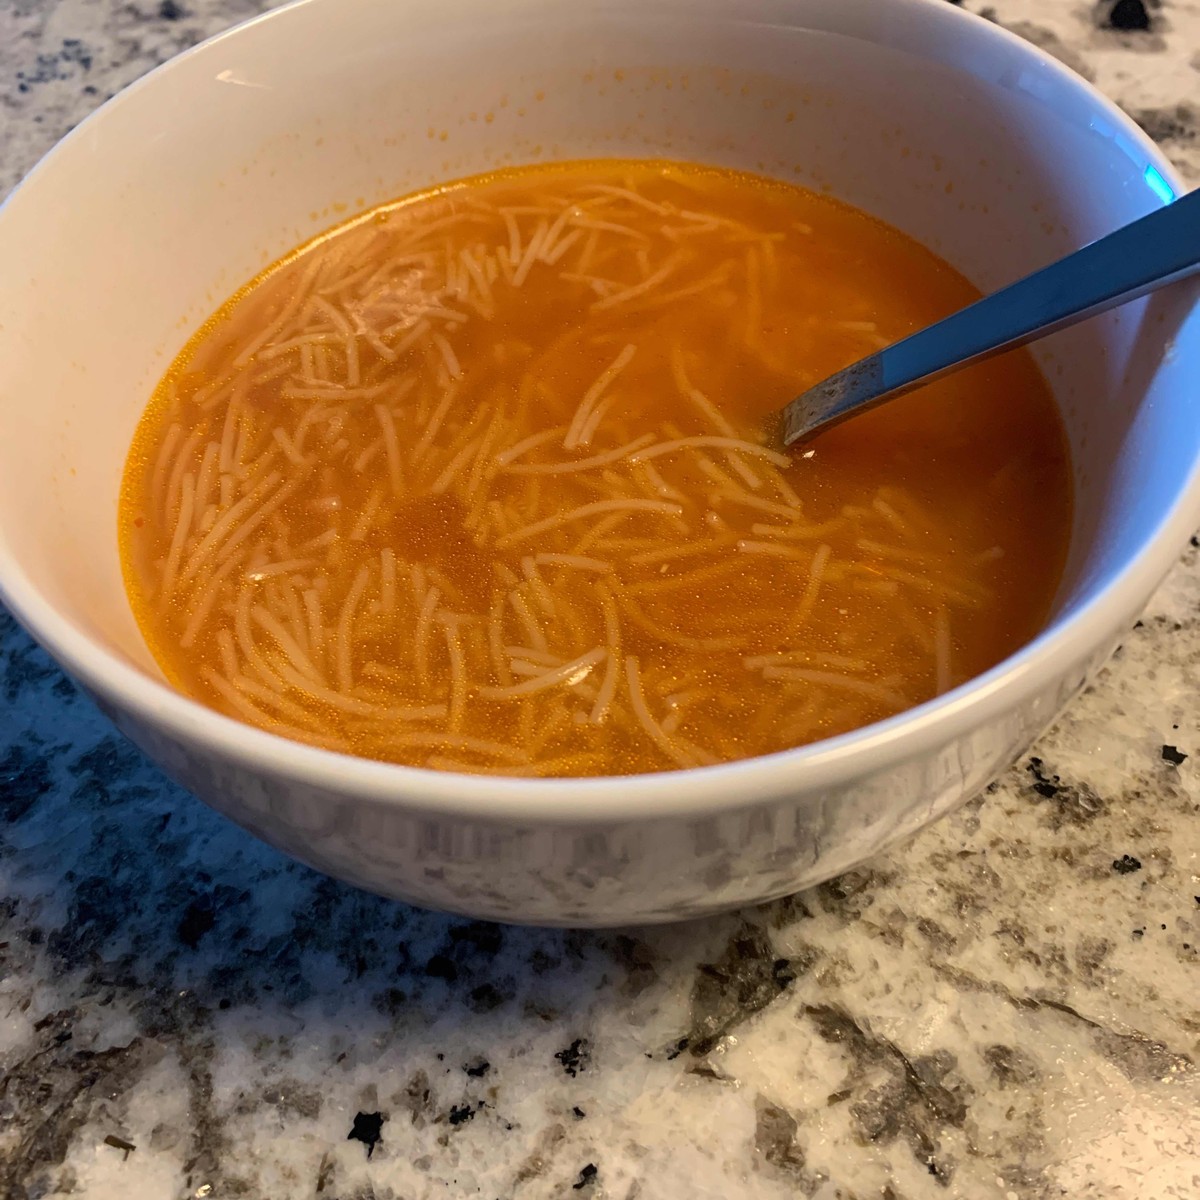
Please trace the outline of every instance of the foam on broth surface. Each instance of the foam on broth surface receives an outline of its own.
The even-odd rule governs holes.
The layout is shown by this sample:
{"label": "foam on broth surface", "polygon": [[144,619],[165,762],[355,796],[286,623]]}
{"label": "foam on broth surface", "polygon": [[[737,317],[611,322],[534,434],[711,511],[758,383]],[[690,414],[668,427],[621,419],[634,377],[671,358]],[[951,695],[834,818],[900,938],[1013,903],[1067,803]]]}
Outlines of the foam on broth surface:
{"label": "foam on broth surface", "polygon": [[896,714],[992,666],[1035,634],[1047,614],[1066,554],[1071,488],[1063,430],[1046,384],[1024,350],[976,367],[832,430],[788,457],[763,447],[760,422],[792,395],[866,353],[977,298],[968,282],[920,245],[835,200],[744,174],[672,163],[612,161],[521,168],[402,200],[334,230],[272,267],[217,312],[180,355],[151,400],[128,459],[120,512],[121,551],[132,605],[151,650],[177,687],[214,708],[290,737],[368,757],[445,769],[537,775],[621,774],[701,765],[790,748]]}

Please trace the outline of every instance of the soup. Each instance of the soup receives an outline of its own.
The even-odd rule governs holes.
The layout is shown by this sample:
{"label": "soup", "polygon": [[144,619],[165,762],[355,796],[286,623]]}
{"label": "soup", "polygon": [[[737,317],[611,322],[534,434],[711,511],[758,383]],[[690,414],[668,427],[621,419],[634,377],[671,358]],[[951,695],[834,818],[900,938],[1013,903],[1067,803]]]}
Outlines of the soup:
{"label": "soup", "polygon": [[1066,553],[1071,499],[1065,438],[1047,385],[1024,350],[982,364],[829,431],[787,455],[764,444],[763,420],[793,395],[839,368],[978,297],[970,285],[923,246],[834,199],[744,174],[667,162],[610,161],[536,166],[473,179],[383,206],[303,246],[239,291],[192,339],[160,384],[134,436],[119,509],[125,582],[143,635],[174,685],[212,708],[290,738],[353,754],[429,768],[514,775],[608,775],[694,767],[787,749],[892,716],[993,666],[1036,633],[1048,613]]}

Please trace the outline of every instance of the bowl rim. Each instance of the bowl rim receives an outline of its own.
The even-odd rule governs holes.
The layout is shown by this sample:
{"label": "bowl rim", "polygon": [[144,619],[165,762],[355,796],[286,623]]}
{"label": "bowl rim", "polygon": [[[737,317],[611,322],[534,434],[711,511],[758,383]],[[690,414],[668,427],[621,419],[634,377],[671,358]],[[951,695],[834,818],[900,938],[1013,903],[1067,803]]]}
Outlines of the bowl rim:
{"label": "bowl rim", "polygon": [[[881,771],[920,758],[1011,711],[1089,662],[1138,610],[1172,567],[1200,515],[1200,448],[1184,485],[1139,548],[1098,592],[992,668],[944,694],[880,722],[801,747],[703,768],[621,776],[550,778],[506,777],[440,771],[360,758],[284,738],[209,709],[100,646],[43,598],[0,535],[0,599],[29,634],[90,691],[146,726],[158,728],[178,742],[270,776],[389,808],[489,822],[523,821],[568,826],[638,822],[729,813],[780,799],[784,795],[845,786],[868,770]],[[1050,55],[1001,27],[942,0],[888,0],[924,20],[959,25],[968,38],[996,41],[1052,74],[1120,129],[1178,194],[1187,190],[1180,176],[1149,137],[1103,93]],[[12,199],[37,180],[60,151],[88,137],[91,125],[154,86],[162,75],[259,25],[335,0],[292,0],[220,32],[164,62],[107,100],[43,156],[0,206],[0,220]],[[685,11],[669,0],[660,6],[664,16]],[[802,27],[804,5],[796,4],[797,24]],[[612,12],[600,1],[596,13]]]}

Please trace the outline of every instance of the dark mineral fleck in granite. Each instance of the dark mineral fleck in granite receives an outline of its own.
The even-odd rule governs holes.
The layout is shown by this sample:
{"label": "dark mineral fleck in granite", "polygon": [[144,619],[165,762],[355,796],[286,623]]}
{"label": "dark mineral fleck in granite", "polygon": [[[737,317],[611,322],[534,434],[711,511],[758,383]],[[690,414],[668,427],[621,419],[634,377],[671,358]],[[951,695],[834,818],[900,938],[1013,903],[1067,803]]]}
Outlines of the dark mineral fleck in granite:
{"label": "dark mineral fleck in granite", "polygon": [[595,1163],[588,1163],[580,1170],[578,1179],[572,1186],[573,1190],[582,1190],[591,1187],[597,1183],[599,1173],[598,1168]]}
{"label": "dark mineral fleck in granite", "polygon": [[372,1156],[376,1146],[382,1141],[382,1127],[386,1118],[384,1114],[377,1112],[366,1113],[360,1112],[355,1115],[352,1128],[347,1136],[347,1140],[356,1140],[362,1142],[366,1147],[368,1159]]}
{"label": "dark mineral fleck in granite", "polygon": [[565,1048],[555,1053],[554,1057],[559,1063],[566,1074],[572,1078],[576,1077],[590,1066],[591,1056],[591,1048],[587,1039],[576,1038]]}
{"label": "dark mineral fleck in granite", "polygon": [[1117,0],[1111,6],[1107,14],[1107,22],[1114,29],[1124,31],[1145,31],[1151,28],[1151,18],[1145,0]]}

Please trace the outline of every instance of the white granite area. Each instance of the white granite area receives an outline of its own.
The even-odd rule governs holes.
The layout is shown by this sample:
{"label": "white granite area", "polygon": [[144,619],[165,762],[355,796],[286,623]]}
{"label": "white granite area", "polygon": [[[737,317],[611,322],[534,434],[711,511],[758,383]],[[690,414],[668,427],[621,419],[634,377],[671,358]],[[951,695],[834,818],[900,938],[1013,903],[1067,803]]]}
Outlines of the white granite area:
{"label": "white granite area", "polygon": [[[203,808],[147,765],[0,612],[0,1200],[293,1200],[429,1200],[433,1197],[818,1200],[1198,1200],[1200,1182],[1200,551],[1193,544],[1106,672],[999,786],[908,844],[810,893],[754,911],[663,930],[584,933],[508,929],[420,912],[364,895],[287,861]],[[192,41],[258,10],[257,0],[0,0],[0,196],[55,140],[112,92]],[[1150,128],[1192,182],[1200,181],[1200,4],[1119,0],[1127,32],[1106,27],[1113,1],[1002,0],[996,17],[1084,71]]]}

